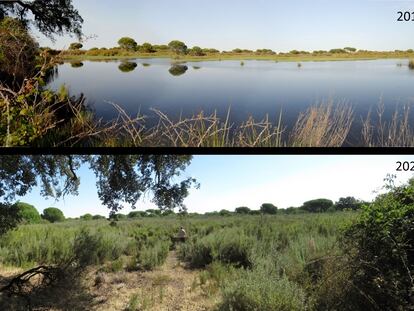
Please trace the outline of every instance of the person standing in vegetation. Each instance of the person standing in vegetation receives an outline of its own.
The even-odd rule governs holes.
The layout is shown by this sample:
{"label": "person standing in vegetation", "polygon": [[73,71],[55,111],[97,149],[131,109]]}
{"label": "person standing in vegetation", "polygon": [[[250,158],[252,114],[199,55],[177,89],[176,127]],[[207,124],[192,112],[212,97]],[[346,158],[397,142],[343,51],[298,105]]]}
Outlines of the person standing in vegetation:
{"label": "person standing in vegetation", "polygon": [[180,227],[180,229],[178,233],[178,241],[181,242],[185,242],[187,238],[187,236],[186,232],[183,227]]}

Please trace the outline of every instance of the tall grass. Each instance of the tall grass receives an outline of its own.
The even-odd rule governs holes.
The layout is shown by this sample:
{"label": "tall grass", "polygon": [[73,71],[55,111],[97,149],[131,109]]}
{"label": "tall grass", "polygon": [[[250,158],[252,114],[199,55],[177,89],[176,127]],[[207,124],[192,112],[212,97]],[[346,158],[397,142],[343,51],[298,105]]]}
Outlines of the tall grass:
{"label": "tall grass", "polygon": [[109,267],[102,270],[115,273],[124,269],[125,255],[134,261],[126,270],[151,270],[163,264],[169,252],[171,237],[175,236],[180,226],[184,226],[190,240],[178,246],[177,253],[180,259],[194,268],[204,268],[194,286],[199,286],[208,295],[222,295],[220,310],[301,310],[312,309],[315,294],[326,294],[325,289],[315,290],[323,273],[318,263],[342,254],[337,241],[343,227],[357,217],[358,212],[337,212],[339,213],[264,216],[204,217],[147,219],[120,221],[117,226],[111,226],[106,220],[74,221],[54,224],[22,225],[16,230],[7,233],[0,241],[0,264],[27,267],[43,263],[57,263],[66,258],[75,256],[80,266],[95,265]]}
{"label": "tall grass", "polygon": [[301,113],[290,135],[290,146],[307,147],[339,147],[343,145],[347,137],[351,127],[353,119],[353,114],[352,107],[344,104],[340,105],[335,105],[332,101],[327,104],[312,107],[307,110],[306,113]]}
{"label": "tall grass", "polygon": [[[369,111],[366,119],[362,121],[362,145],[369,147],[410,147],[414,146],[414,132],[412,127],[410,124],[410,106],[406,105],[401,108],[397,107],[389,121],[384,120],[385,108],[383,101],[381,100],[374,117],[372,115],[372,110]],[[374,124],[372,120],[375,116],[377,120]]]}

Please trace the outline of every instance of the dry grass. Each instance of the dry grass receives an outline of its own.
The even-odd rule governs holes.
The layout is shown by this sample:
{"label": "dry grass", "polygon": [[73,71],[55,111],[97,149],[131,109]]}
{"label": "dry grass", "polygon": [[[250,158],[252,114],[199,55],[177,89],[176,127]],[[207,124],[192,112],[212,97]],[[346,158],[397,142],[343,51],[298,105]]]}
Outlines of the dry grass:
{"label": "dry grass", "polygon": [[176,257],[175,252],[170,252],[166,262],[162,267],[153,271],[123,273],[122,282],[114,282],[114,279],[119,279],[119,273],[107,273],[104,278],[105,282],[98,287],[93,285],[94,273],[91,273],[87,280],[88,286],[95,299],[95,303],[92,310],[106,311],[125,310],[154,310],[158,311],[177,310],[213,310],[219,299],[218,295],[211,297],[206,297],[200,288],[192,289],[191,285],[197,277],[199,272],[196,270],[190,270],[184,269]]}
{"label": "dry grass", "polygon": [[372,111],[370,110],[366,119],[362,121],[363,125],[362,132],[362,145],[369,147],[410,147],[414,146],[414,132],[409,122],[410,108],[408,105],[403,106],[402,111],[397,107],[394,112],[390,121],[385,121],[384,118],[385,107],[383,102],[381,99],[377,109],[377,121],[375,125],[373,125],[372,118]]}
{"label": "dry grass", "polygon": [[301,113],[290,135],[290,146],[299,147],[341,147],[344,143],[350,130],[353,120],[353,112],[352,107],[344,104],[340,104],[335,107],[332,101],[327,104],[322,104],[318,106],[310,107],[305,113]]}

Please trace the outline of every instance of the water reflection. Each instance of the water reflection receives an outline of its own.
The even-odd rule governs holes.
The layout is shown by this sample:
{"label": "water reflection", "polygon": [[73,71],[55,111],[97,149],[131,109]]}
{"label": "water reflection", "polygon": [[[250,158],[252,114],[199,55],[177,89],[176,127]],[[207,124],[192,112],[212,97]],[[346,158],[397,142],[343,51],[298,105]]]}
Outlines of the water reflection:
{"label": "water reflection", "polygon": [[173,64],[169,70],[169,73],[174,76],[180,76],[184,74],[185,74],[188,69],[189,68],[185,65],[181,65],[175,64],[174,66]]}
{"label": "water reflection", "polygon": [[78,68],[83,67],[84,63],[83,65],[83,62],[71,62],[71,67],[74,68]]}
{"label": "water reflection", "polygon": [[118,67],[120,71],[125,73],[130,72],[132,72],[137,67],[137,63],[133,62],[122,62]]}

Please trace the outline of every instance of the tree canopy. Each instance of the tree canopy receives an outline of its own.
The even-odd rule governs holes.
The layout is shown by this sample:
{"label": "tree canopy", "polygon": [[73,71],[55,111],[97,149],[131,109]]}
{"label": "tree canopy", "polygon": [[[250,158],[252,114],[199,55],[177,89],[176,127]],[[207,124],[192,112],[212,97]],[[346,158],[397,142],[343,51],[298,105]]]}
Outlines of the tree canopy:
{"label": "tree canopy", "polygon": [[355,210],[360,209],[363,203],[353,197],[341,197],[335,204],[335,209],[340,210],[347,210],[345,209],[351,210]]}
{"label": "tree canopy", "polygon": [[171,51],[176,54],[186,54],[187,52],[188,47],[184,44],[186,43],[176,40],[172,40],[168,45]]}
{"label": "tree canopy", "polygon": [[251,212],[250,208],[246,207],[239,207],[235,209],[235,212],[239,214],[249,214]]}
{"label": "tree canopy", "polygon": [[63,213],[60,209],[54,207],[50,207],[48,208],[47,208],[43,211],[42,218],[47,220],[53,223],[56,222],[61,222],[65,220],[65,217]]}
{"label": "tree canopy", "polygon": [[118,42],[119,46],[123,49],[127,50],[128,51],[135,51],[137,47],[137,42],[133,39],[129,37],[123,37],[118,40]]}
{"label": "tree canopy", "polygon": [[277,212],[278,208],[274,205],[270,203],[263,203],[260,208],[260,211],[264,214],[277,214]]}
{"label": "tree canopy", "polygon": [[325,212],[330,208],[333,206],[333,202],[331,200],[325,199],[314,199],[316,200],[311,200],[304,203],[303,204],[302,209],[307,211],[310,212],[318,213],[319,212]]}
{"label": "tree canopy", "polygon": [[4,203],[10,203],[18,196],[23,196],[39,185],[41,190],[41,195],[58,199],[67,195],[77,195],[81,179],[77,175],[77,170],[84,164],[89,164],[90,169],[94,172],[97,178],[98,195],[103,204],[109,208],[112,214],[122,209],[124,203],[128,204],[134,208],[136,203],[143,195],[152,194],[152,201],[162,210],[178,208],[185,209],[183,202],[191,186],[198,186],[195,179],[188,178],[177,181],[179,176],[191,162],[192,157],[185,155],[104,155],[84,156],[62,155],[2,155],[0,163],[0,200]]}
{"label": "tree canopy", "polygon": [[27,203],[21,202],[17,202],[14,204],[19,210],[19,214],[22,220],[27,223],[39,223],[41,220],[40,214],[34,206]]}
{"label": "tree canopy", "polygon": [[0,20],[5,18],[6,16],[17,17],[27,28],[32,24],[43,34],[52,39],[54,34],[61,35],[67,33],[71,34],[72,33],[80,38],[82,35],[82,28],[83,20],[79,13],[74,7],[71,0],[34,0],[28,1],[20,0],[0,1]]}
{"label": "tree canopy", "polygon": [[83,44],[76,42],[75,43],[71,43],[69,47],[70,50],[78,50],[82,48],[83,46]]}

